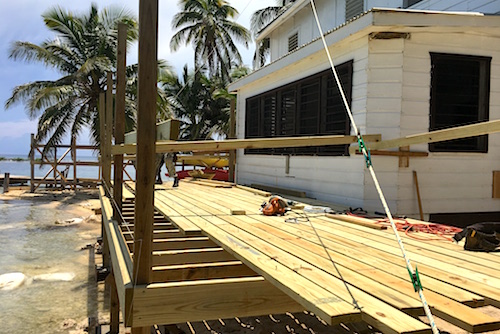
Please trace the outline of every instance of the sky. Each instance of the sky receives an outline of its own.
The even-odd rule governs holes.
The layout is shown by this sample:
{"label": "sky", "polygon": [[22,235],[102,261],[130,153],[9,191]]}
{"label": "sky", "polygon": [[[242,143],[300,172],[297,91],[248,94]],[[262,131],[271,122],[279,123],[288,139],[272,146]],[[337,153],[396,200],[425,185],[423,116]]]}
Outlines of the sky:
{"label": "sky", "polygon": [[[75,12],[86,12],[90,7],[92,1],[81,0],[75,1],[53,0],[18,0],[12,1],[2,0],[2,8],[0,15],[0,156],[15,154],[23,156],[27,156],[30,146],[30,134],[36,132],[37,120],[30,120],[26,114],[24,105],[20,104],[15,105],[5,110],[5,101],[11,96],[13,88],[19,85],[34,81],[58,79],[61,75],[39,63],[27,63],[23,61],[9,59],[9,51],[14,41],[26,41],[38,44],[48,39],[52,39],[56,36],[46,28],[41,15],[50,8],[57,6]],[[172,67],[179,73],[186,63],[192,69],[194,56],[191,47],[184,47],[175,52],[170,51],[170,40],[175,32],[171,28],[172,17],[181,10],[177,0],[159,0],[159,29],[158,58],[167,60]],[[235,20],[244,27],[250,28],[250,15],[257,10],[269,6],[274,5],[274,1],[266,0],[229,0],[230,4],[238,10],[240,16]],[[138,16],[139,0],[94,0],[100,9],[112,5],[116,5],[127,8]],[[242,45],[239,47],[244,63],[250,67],[255,46],[252,42],[247,49]],[[127,63],[132,64],[137,62],[137,44],[128,51]],[[87,131],[78,138],[77,144],[85,144],[89,142]]]}

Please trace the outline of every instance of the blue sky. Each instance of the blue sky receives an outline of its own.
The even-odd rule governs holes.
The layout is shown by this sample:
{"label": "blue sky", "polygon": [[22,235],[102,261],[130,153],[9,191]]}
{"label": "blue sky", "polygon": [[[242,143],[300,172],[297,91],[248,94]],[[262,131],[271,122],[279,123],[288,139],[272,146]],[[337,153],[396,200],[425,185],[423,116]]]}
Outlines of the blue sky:
{"label": "blue sky", "polygon": [[[20,61],[14,61],[8,58],[10,47],[14,41],[27,41],[38,44],[55,36],[44,25],[41,15],[48,9],[54,6],[60,6],[65,9],[76,12],[87,11],[92,1],[34,0],[23,0],[7,1],[3,0],[0,16],[0,155],[11,154],[28,155],[30,143],[30,134],[36,132],[36,120],[30,120],[25,111],[24,105],[18,104],[4,111],[5,101],[11,96],[12,90],[15,86],[33,81],[54,79],[59,77],[59,73],[46,68],[41,64],[30,64]],[[159,58],[166,59],[179,73],[186,62],[191,68],[193,63],[193,54],[191,48],[182,48],[174,53],[170,52],[169,43],[172,35],[171,22],[173,16],[180,10],[176,0],[160,0],[159,15]],[[263,0],[229,0],[230,4],[240,12],[237,22],[248,28],[251,14],[258,9],[273,5],[275,1]],[[137,15],[139,0],[94,0],[100,8],[112,5],[122,6],[132,11]],[[251,44],[247,50],[242,45],[240,50],[245,64],[250,66],[255,46]],[[137,62],[137,45],[129,51],[127,62],[131,64]],[[81,144],[88,143],[88,133],[84,132],[77,141]]]}

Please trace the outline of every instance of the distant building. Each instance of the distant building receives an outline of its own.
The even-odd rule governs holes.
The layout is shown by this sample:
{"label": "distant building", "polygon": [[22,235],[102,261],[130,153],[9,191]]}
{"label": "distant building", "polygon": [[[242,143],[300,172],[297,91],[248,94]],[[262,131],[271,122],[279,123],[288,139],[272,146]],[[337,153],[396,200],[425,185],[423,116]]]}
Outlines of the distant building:
{"label": "distant building", "polygon": [[[337,1],[315,0],[326,37],[356,121],[362,134],[381,134],[384,140],[465,124],[500,118],[500,16],[469,12],[437,12],[433,10],[481,10],[487,13],[499,13],[500,1],[369,1]],[[335,134],[353,134],[330,69],[308,0],[298,0],[282,15],[262,30],[258,38],[270,38],[270,63],[229,86],[230,90],[238,93],[237,112],[237,137],[243,138]],[[417,170],[425,214],[454,213],[486,213],[482,219],[500,219],[500,200],[492,197],[493,171],[500,170],[500,133],[484,136],[448,142],[410,146],[411,151],[428,152],[428,157],[411,157],[408,167],[399,167],[398,157],[372,156],[373,164],[392,211],[399,214],[418,216],[418,206],[412,172]],[[348,144],[338,146],[287,149],[239,150],[237,158],[237,178],[239,183],[247,184],[256,183],[303,190],[311,197],[369,210],[382,210],[375,188],[361,156],[349,154]],[[393,9],[378,9],[373,6],[395,7]]]}

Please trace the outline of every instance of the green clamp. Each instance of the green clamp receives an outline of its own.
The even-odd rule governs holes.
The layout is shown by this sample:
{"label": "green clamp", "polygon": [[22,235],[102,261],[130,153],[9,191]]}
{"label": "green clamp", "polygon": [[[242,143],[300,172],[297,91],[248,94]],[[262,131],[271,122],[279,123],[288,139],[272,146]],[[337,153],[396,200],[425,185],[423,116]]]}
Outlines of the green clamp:
{"label": "green clamp", "polygon": [[411,280],[414,288],[415,293],[416,292],[420,290],[423,290],[423,288],[420,280],[417,265],[415,268],[415,273],[412,273],[408,267],[407,268]]}
{"label": "green clamp", "polygon": [[358,140],[359,148],[360,152],[362,152],[365,159],[366,167],[368,168],[373,165],[372,164],[370,151],[366,146],[364,141],[361,135],[359,133],[358,135]]}

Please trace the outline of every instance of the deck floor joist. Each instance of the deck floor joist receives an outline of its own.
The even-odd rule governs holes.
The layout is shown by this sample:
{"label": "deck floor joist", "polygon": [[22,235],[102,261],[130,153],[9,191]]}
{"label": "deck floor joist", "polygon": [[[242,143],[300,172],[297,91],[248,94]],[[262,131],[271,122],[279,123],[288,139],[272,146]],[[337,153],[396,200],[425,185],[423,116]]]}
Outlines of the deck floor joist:
{"label": "deck floor joist", "polygon": [[[169,322],[197,320],[186,318],[186,314],[179,314],[176,304],[170,297],[197,291],[196,295],[202,304],[204,299],[213,296],[209,291],[218,291],[230,302],[240,297],[232,291],[233,285],[247,286],[249,294],[255,294],[251,284],[266,282],[273,293],[288,296],[299,305],[283,311],[293,311],[300,307],[312,311],[330,324],[362,320],[386,333],[429,333],[431,329],[417,318],[424,313],[420,301],[412,286],[397,244],[391,231],[372,229],[317,214],[304,215],[300,210],[288,214],[284,217],[266,217],[259,213],[260,204],[269,198],[237,187],[215,187],[200,183],[183,181],[177,189],[169,186],[156,186],[155,197],[156,215],[166,218],[156,220],[153,235],[153,283],[134,295],[135,324],[145,324],[161,317],[162,312],[170,314]],[[500,306],[500,256],[496,254],[472,254],[464,251],[462,246],[445,241],[417,240],[403,236],[410,259],[417,264],[427,300],[434,315],[470,332],[483,332],[500,328],[500,318],[487,315],[475,308],[485,305]],[[133,221],[121,227],[125,243],[130,246],[133,235]],[[134,189],[134,184],[129,182],[128,204],[124,204],[124,213],[134,207],[130,202]],[[207,320],[216,314],[211,311],[199,314]],[[157,315],[139,314],[149,308],[156,310]],[[219,309],[218,319],[227,314]],[[216,284],[209,290],[205,284]],[[261,314],[270,310],[262,307]],[[219,287],[224,287],[225,294],[220,292]],[[253,308],[260,307],[249,302]],[[230,280],[239,280],[237,284]]]}

